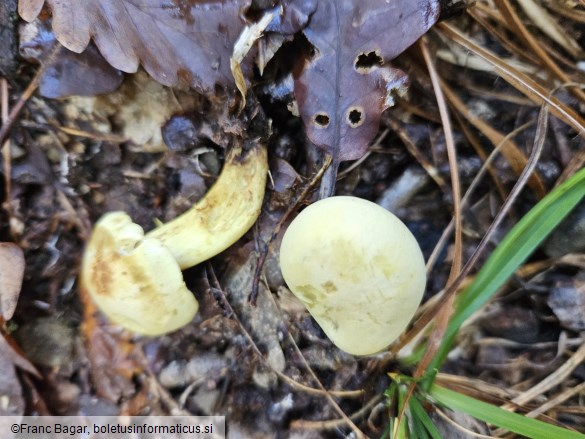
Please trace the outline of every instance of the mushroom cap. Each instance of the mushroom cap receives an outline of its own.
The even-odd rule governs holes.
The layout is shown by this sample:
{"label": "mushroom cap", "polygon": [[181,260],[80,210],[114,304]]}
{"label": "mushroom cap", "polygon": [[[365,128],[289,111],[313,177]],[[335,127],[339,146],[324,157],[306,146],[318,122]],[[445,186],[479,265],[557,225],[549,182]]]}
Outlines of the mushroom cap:
{"label": "mushroom cap", "polygon": [[280,250],[280,262],[283,276],[292,292],[302,301],[330,339],[341,349],[351,354],[362,355],[374,354],[384,349],[397,338],[406,327],[420,304],[426,284],[426,273],[423,255],[415,238],[405,225],[393,214],[376,204],[356,197],[338,196],[317,201],[301,212],[292,222],[285,233]]}
{"label": "mushroom cap", "polygon": [[112,321],[135,332],[146,335],[159,335],[173,331],[189,323],[198,311],[198,304],[193,294],[189,291],[184,283],[180,267],[167,247],[156,239],[144,237],[143,229],[132,221],[128,215],[123,212],[112,212],[103,216],[96,224],[85,251],[81,269],[81,288],[87,292],[102,312]]}

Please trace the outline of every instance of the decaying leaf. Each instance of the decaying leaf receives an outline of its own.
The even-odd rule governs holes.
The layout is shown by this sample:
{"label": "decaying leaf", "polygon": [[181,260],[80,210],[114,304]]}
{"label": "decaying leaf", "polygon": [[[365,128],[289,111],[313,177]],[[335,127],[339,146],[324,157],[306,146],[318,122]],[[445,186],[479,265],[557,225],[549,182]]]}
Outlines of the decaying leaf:
{"label": "decaying leaf", "polygon": [[[45,0],[52,11],[54,32],[57,40],[67,48],[78,53],[84,51],[92,38],[106,60],[114,67],[125,72],[134,73],[141,62],[150,75],[159,82],[167,86],[188,85],[201,92],[213,90],[216,84],[233,88],[234,81],[230,69],[230,58],[234,44],[246,23],[242,20],[243,13],[250,4],[250,0],[212,1],[114,0]],[[19,0],[19,13],[26,21],[31,21],[40,13],[44,0]]]}
{"label": "decaying leaf", "polygon": [[550,293],[547,302],[559,320],[562,326],[573,331],[578,332],[585,330],[585,274],[579,274],[574,279],[557,283]]}
{"label": "decaying leaf", "polygon": [[[318,3],[309,23],[303,32],[315,50],[311,58],[307,59],[295,79],[295,95],[309,138],[339,161],[357,159],[361,157],[378,130],[380,115],[388,107],[393,105],[393,93],[404,94],[409,81],[405,73],[386,64],[412,44],[437,21],[439,14],[439,0],[403,0],[381,1],[323,0]],[[298,0],[291,3],[306,3],[306,0]]]}
{"label": "decaying leaf", "polygon": [[[112,92],[120,86],[123,78],[123,73],[115,69],[101,56],[95,45],[91,43],[82,54],[75,53],[62,47],[54,55],[51,62],[43,72],[39,85],[40,94],[45,97],[52,98],[62,98],[75,95],[82,96],[93,96]],[[20,39],[19,48],[21,56],[30,61],[42,63],[51,51],[55,43],[55,37],[50,28],[50,21],[35,20],[20,27]]]}
{"label": "decaying leaf", "polygon": [[267,27],[272,20],[276,11],[269,11],[256,23],[246,27],[242,32],[235,44],[230,61],[230,67],[238,89],[242,96],[242,101],[240,111],[245,107],[245,103],[247,88],[246,83],[242,69],[241,64],[244,59],[256,41],[260,38]]}
{"label": "decaying leaf", "polygon": [[0,311],[1,315],[4,320],[10,320],[16,307],[22,284],[24,272],[25,264],[24,256],[21,248],[12,243],[0,243]]}
{"label": "decaying leaf", "polygon": [[[22,415],[25,409],[25,402],[22,393],[22,389],[16,373],[17,367],[39,378],[40,376],[36,369],[29,361],[14,350],[4,337],[0,335],[0,370],[2,370],[2,374],[0,374],[0,417]],[[2,431],[8,431],[7,429]]]}

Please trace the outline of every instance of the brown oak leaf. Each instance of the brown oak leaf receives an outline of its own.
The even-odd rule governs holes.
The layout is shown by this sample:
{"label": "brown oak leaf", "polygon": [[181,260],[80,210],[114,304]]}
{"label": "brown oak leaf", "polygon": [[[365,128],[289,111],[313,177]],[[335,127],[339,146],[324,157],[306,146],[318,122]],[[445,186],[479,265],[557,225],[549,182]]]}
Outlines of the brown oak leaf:
{"label": "brown oak leaf", "polygon": [[[437,21],[439,14],[439,0],[320,0],[307,26],[303,32],[314,48],[314,54],[298,69],[295,79],[295,96],[310,139],[318,146],[330,153],[337,162],[361,158],[377,131],[381,113],[394,103],[392,93],[404,94],[409,82],[405,73],[386,64],[410,46]],[[295,0],[290,4],[305,3],[307,0]]]}
{"label": "brown oak leaf", "polygon": [[[245,25],[243,14],[250,5],[251,0],[210,1],[190,0],[46,0],[53,16],[53,30],[58,41],[67,48],[78,53],[84,51],[92,38],[106,60],[114,67],[124,72],[133,73],[141,63],[148,73],[157,81],[168,86],[188,85],[203,93],[212,91],[217,84],[233,89],[234,83],[230,68],[230,58],[234,44]],[[37,17],[46,1],[44,0],[19,0],[19,13],[25,20],[30,21]]]}

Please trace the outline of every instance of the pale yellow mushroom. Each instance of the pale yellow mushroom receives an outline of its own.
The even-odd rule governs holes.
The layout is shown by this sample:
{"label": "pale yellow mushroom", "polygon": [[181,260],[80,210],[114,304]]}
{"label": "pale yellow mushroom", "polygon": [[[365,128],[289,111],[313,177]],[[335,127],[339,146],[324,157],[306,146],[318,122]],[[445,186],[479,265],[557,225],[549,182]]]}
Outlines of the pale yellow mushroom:
{"label": "pale yellow mushroom", "polygon": [[283,238],[280,250],[280,261],[283,276],[291,291],[304,303],[308,310],[334,344],[346,352],[357,355],[375,354],[389,346],[408,325],[420,303],[424,292],[426,281],[425,263],[419,245],[407,227],[393,214],[374,203],[355,197],[339,196],[320,200],[306,208],[292,221]]}
{"label": "pale yellow mushroom", "polygon": [[112,212],[105,215],[97,222],[84,254],[80,275],[81,287],[94,301],[100,310],[114,322],[137,333],[148,335],[159,335],[173,331],[189,323],[198,311],[198,303],[183,281],[181,270],[194,266],[216,255],[230,246],[245,234],[255,222],[260,212],[263,198],[268,167],[266,148],[262,145],[258,145],[243,155],[239,149],[232,150],[216,183],[202,199],[179,217],[145,234],[140,226],[134,223],[125,212]]}
{"label": "pale yellow mushroom", "polygon": [[147,335],[158,335],[173,331],[189,323],[198,311],[198,304],[194,296],[185,285],[180,267],[170,251],[159,240],[145,237],[141,227],[133,223],[130,217],[122,212],[113,212],[103,216],[96,224],[84,256],[81,271],[81,285],[110,320],[135,332]]}

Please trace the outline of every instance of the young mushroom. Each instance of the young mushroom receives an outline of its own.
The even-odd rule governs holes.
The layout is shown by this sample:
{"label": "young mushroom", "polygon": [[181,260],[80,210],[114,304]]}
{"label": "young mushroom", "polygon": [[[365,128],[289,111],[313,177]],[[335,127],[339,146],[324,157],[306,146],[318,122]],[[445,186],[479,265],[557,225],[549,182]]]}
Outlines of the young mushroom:
{"label": "young mushroom", "polygon": [[248,231],[258,217],[263,199],[268,166],[266,148],[260,144],[243,156],[238,149],[232,150],[217,181],[204,198],[179,217],[146,234],[125,212],[112,212],[105,215],[97,222],[85,250],[81,268],[80,279],[81,288],[91,297],[101,311],[114,322],[137,333],[148,335],[159,335],[173,331],[189,323],[198,310],[198,303],[183,281],[181,270],[194,266],[216,255],[230,246]]}
{"label": "young mushroom", "polygon": [[283,276],[291,291],[304,303],[308,310],[334,344],[350,354],[359,355],[374,354],[384,349],[398,337],[412,318],[421,301],[426,283],[425,263],[419,245],[407,227],[393,214],[374,203],[359,198],[347,196],[337,196],[318,201],[303,210],[291,223],[284,235],[280,250],[280,262]]}

